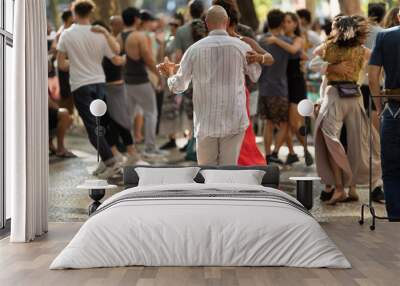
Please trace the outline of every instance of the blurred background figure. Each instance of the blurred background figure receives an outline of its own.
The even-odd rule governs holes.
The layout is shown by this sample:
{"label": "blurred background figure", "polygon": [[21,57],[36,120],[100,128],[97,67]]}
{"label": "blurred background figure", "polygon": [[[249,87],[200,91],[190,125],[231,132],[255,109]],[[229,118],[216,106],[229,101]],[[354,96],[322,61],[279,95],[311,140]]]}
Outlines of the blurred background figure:
{"label": "blurred background figure", "polygon": [[305,49],[308,57],[310,60],[313,56],[312,53],[315,48],[321,43],[321,39],[319,34],[316,32],[312,30],[312,13],[307,9],[301,9],[296,11],[297,14],[300,20],[302,32],[305,38]]}
{"label": "blurred background figure", "polygon": [[400,21],[398,15],[399,11],[400,11],[399,7],[395,7],[389,10],[389,11],[385,17],[383,26],[385,27],[383,28],[391,28],[400,25]]}
{"label": "blurred background figure", "polygon": [[121,16],[119,15],[113,15],[115,16],[111,16],[109,22],[110,22],[110,26],[112,33],[113,36],[116,37],[123,31],[124,27],[123,21]]}
{"label": "blurred background figure", "polygon": [[[60,88],[60,94],[59,107],[66,108],[71,116],[74,112],[74,104],[73,97],[71,91],[69,71],[64,71],[58,68],[57,70]],[[63,24],[58,31],[56,40],[57,44],[63,32],[69,28],[70,28],[74,21],[73,19],[72,10],[66,10],[62,13],[61,17]]]}
{"label": "blurred background figure", "polygon": [[[69,113],[65,108],[60,108],[54,100],[53,101],[49,94],[48,98],[48,102],[49,132],[49,149],[50,155],[54,155],[61,158],[75,158],[76,156],[65,147],[65,136],[67,131],[72,124],[73,120],[71,115]],[[56,139],[57,145],[54,145],[54,139]]]}
{"label": "blurred background figure", "polygon": [[[177,65],[188,48],[208,34],[204,19],[204,11],[213,3],[221,5],[226,9],[231,22],[229,26],[230,35],[242,39],[251,45],[254,50],[260,52],[249,39],[256,39],[265,50],[275,51],[275,63],[271,66],[264,65],[264,74],[256,84],[246,83],[248,91],[248,113],[254,127],[254,136],[251,140],[257,148],[262,159],[259,164],[266,164],[266,157],[270,164],[280,164],[283,171],[290,173],[318,172],[313,166],[303,170],[302,166],[312,166],[314,151],[313,140],[308,140],[308,147],[302,159],[305,141],[304,126],[312,133],[315,128],[315,118],[301,118],[296,109],[300,101],[307,98],[315,102],[327,100],[323,98],[326,82],[322,84],[322,75],[340,71],[344,78],[349,78],[349,74],[353,74],[354,65],[343,63],[334,64],[321,60],[320,68],[313,71],[309,68],[310,61],[314,59],[314,51],[322,43],[327,43],[332,30],[332,19],[338,15],[364,14],[368,16],[368,36],[363,44],[370,49],[374,47],[376,35],[385,28],[399,26],[398,14],[399,8],[393,2],[359,0],[360,5],[355,5],[353,0],[332,0],[298,1],[276,0],[271,1],[241,0],[150,0],[136,1],[134,6],[129,6],[128,1],[112,0],[108,1],[96,1],[97,9],[92,14],[90,21],[99,20],[111,28],[110,38],[117,38],[123,56],[129,51],[123,66],[104,65],[107,82],[106,97],[110,107],[121,98],[123,87],[128,86],[129,123],[124,128],[125,139],[131,136],[135,144],[124,142],[120,128],[111,127],[110,137],[119,139],[111,151],[117,156],[127,150],[127,146],[136,147],[137,156],[147,156],[154,163],[189,164],[197,159],[196,140],[192,135],[193,123],[193,110],[192,87],[182,94],[173,94],[166,87],[165,78],[159,79],[153,68],[167,57]],[[56,56],[55,47],[61,37],[75,23],[71,7],[63,1],[47,0],[54,3],[48,6],[49,23],[48,30],[49,62],[49,80],[52,99],[62,108],[66,108],[72,115],[74,111],[74,104],[69,81],[69,71],[60,69],[60,65],[54,60]],[[364,101],[364,110],[368,109],[370,92],[367,71],[363,68],[359,79]],[[279,8],[283,19],[278,29],[274,23],[271,27],[266,19],[274,8]],[[110,117],[121,125],[117,120],[124,116],[122,105],[111,110]],[[346,124],[343,124],[340,137],[343,147],[352,149],[348,145]],[[155,121],[155,129],[151,145],[142,143]],[[373,194],[373,200],[382,202],[384,198],[382,190],[376,187]],[[77,131],[83,130],[81,121],[75,120],[75,127],[68,135],[76,136]],[[254,163],[251,156],[241,154],[239,163],[244,164]],[[375,106],[370,115],[376,128],[380,126]],[[266,82],[275,80],[280,83],[272,88],[266,88]],[[145,83],[149,87],[142,91],[136,86]],[[268,117],[274,120],[271,124],[263,120]],[[325,198],[332,199],[333,191]],[[278,139],[274,144],[270,143],[274,137]],[[375,138],[375,144],[379,144],[379,138]],[[349,194],[355,197],[353,189]],[[119,92],[111,90],[118,87]],[[276,101],[265,103],[272,99]],[[147,105],[142,100],[152,104]],[[328,191],[333,189],[328,185]]]}

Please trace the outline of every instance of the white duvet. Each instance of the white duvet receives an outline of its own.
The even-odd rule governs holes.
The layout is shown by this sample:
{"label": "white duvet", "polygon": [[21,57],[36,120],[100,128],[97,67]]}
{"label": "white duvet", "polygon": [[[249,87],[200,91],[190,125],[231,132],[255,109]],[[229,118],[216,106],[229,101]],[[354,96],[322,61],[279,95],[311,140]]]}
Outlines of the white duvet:
{"label": "white duvet", "polygon": [[219,198],[212,197],[156,198],[122,201],[115,204],[115,201],[134,192],[181,190],[205,192],[210,188],[219,191],[260,190],[298,203],[295,199],[280,191],[260,186],[221,184],[183,184],[132,188],[119,193],[106,200],[99,208],[103,210],[89,218],[69,244],[51,264],[50,269],[106,267],[112,267],[133,265],[156,266],[279,266],[349,268],[350,264],[313,217],[288,204],[277,201],[254,198],[237,198],[233,197]]}

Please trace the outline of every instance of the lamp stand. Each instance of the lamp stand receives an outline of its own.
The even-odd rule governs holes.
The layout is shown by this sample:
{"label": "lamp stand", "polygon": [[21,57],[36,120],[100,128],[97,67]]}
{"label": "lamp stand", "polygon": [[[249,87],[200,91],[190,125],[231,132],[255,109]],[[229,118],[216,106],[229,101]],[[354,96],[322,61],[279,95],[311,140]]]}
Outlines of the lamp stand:
{"label": "lamp stand", "polygon": [[100,155],[99,157],[99,151],[100,131],[99,117],[96,116],[96,128],[95,132],[97,137],[96,150],[97,148],[97,162],[99,163],[100,160],[99,159]]}
{"label": "lamp stand", "polygon": [[305,141],[304,150],[304,156],[306,156],[308,149],[308,142],[307,137],[308,133],[307,124],[308,123],[307,120],[308,116],[305,116],[304,119],[304,137]]}
{"label": "lamp stand", "polygon": [[[375,230],[376,220],[386,220],[393,219],[394,218],[385,217],[378,216],[373,205],[372,196],[372,178],[373,172],[372,168],[373,154],[372,148],[373,144],[373,138],[372,133],[373,129],[372,118],[372,106],[373,98],[385,98],[388,96],[374,96],[370,95],[369,100],[369,106],[368,110],[369,114],[369,132],[370,138],[369,143],[370,147],[369,160],[369,197],[368,204],[363,204],[361,208],[361,217],[358,224],[363,225],[364,223],[364,212],[365,208],[368,208],[372,217],[372,223],[370,226],[370,230]],[[400,97],[395,95],[393,96],[391,95],[390,97]]]}

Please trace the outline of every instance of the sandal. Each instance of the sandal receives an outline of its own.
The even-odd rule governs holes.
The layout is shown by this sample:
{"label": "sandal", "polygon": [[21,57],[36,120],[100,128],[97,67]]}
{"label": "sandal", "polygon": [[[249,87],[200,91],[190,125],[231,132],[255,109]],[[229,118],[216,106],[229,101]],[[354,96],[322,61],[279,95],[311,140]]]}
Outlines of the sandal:
{"label": "sandal", "polygon": [[327,205],[336,205],[336,203],[345,202],[347,199],[348,198],[346,193],[344,191],[341,196],[335,198],[334,195],[327,203]]}
{"label": "sandal", "polygon": [[65,151],[62,153],[56,154],[57,157],[62,158],[76,158],[77,156],[71,152],[69,151]]}
{"label": "sandal", "polygon": [[332,197],[335,191],[335,188],[332,188],[330,192],[326,192],[325,190],[322,190],[320,196],[320,200],[324,202],[327,201],[331,200]]}
{"label": "sandal", "polygon": [[359,197],[356,190],[352,190],[352,188],[350,188],[350,191],[349,189],[347,200],[346,198],[345,202],[355,202],[359,201]]}
{"label": "sandal", "polygon": [[351,193],[349,192],[348,196],[344,202],[355,202],[359,201],[359,196],[356,194]]}
{"label": "sandal", "polygon": [[347,203],[348,202],[355,202],[359,201],[359,197],[357,196],[348,196],[343,202]]}

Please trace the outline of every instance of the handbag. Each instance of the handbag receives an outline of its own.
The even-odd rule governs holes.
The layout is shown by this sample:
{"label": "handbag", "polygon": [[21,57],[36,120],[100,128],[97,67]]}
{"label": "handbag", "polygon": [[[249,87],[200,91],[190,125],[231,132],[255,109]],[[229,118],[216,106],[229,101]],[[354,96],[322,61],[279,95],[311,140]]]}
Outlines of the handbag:
{"label": "handbag", "polygon": [[335,86],[337,88],[339,96],[342,98],[350,98],[357,97],[361,96],[360,89],[359,91],[359,86],[355,83],[342,83],[338,84],[336,84],[332,85]]}

